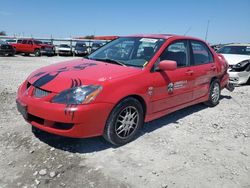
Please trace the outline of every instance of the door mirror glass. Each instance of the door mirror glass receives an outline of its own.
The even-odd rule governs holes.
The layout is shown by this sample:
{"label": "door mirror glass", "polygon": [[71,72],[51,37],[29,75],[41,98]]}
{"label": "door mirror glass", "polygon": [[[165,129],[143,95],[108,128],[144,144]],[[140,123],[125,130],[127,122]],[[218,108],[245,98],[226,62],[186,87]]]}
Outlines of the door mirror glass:
{"label": "door mirror glass", "polygon": [[172,71],[177,69],[177,65],[176,61],[168,60],[164,60],[160,62],[158,66],[159,70],[164,71]]}

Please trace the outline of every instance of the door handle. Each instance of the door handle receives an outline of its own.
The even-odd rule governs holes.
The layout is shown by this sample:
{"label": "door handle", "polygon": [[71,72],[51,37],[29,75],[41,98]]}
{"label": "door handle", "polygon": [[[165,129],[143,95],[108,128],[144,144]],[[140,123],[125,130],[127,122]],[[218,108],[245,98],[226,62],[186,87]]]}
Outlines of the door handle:
{"label": "door handle", "polygon": [[187,72],[186,70],[186,75],[193,75],[194,73],[194,71],[192,70],[188,70]]}

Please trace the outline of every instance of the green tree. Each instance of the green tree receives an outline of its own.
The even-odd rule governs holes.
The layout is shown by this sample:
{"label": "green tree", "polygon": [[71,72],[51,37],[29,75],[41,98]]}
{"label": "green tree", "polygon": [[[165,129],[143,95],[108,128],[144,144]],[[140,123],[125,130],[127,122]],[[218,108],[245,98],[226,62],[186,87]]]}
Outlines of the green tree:
{"label": "green tree", "polygon": [[0,36],[6,36],[6,32],[4,31],[0,31]]}

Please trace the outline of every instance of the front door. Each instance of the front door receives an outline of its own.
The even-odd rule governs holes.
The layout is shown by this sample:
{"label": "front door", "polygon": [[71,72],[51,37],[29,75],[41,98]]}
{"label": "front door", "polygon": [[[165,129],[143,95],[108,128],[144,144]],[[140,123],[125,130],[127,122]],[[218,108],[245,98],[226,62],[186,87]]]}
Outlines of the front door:
{"label": "front door", "polygon": [[[153,113],[160,112],[160,111],[175,107],[192,101],[193,90],[192,89],[194,82],[193,71],[190,65],[190,60],[189,45],[187,40],[183,40],[179,41],[175,41],[170,44],[163,52],[160,56],[155,65],[154,70],[151,75],[153,80],[154,80],[153,93],[151,100],[153,107]],[[177,62],[177,69],[172,71],[163,71],[157,70],[157,64],[163,60],[173,60]]]}

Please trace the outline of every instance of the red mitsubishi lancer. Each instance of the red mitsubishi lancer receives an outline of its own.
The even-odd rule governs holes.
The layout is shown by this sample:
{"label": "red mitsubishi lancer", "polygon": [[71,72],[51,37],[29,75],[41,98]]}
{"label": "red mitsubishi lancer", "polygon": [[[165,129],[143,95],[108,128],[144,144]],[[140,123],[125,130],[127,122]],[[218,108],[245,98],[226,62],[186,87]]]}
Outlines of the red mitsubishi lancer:
{"label": "red mitsubishi lancer", "polygon": [[159,35],[140,35],[124,37],[120,37],[100,48],[85,58],[56,64],[41,68],[32,73],[18,89],[17,106],[24,119],[31,124],[34,130],[41,130],[60,135],[79,138],[103,135],[106,140],[115,145],[125,144],[133,140],[143,124],[185,107],[204,102],[210,106],[218,105],[221,90],[228,86],[229,77],[227,73],[228,64],[222,56],[217,54],[202,40],[191,37],[161,34]]}

